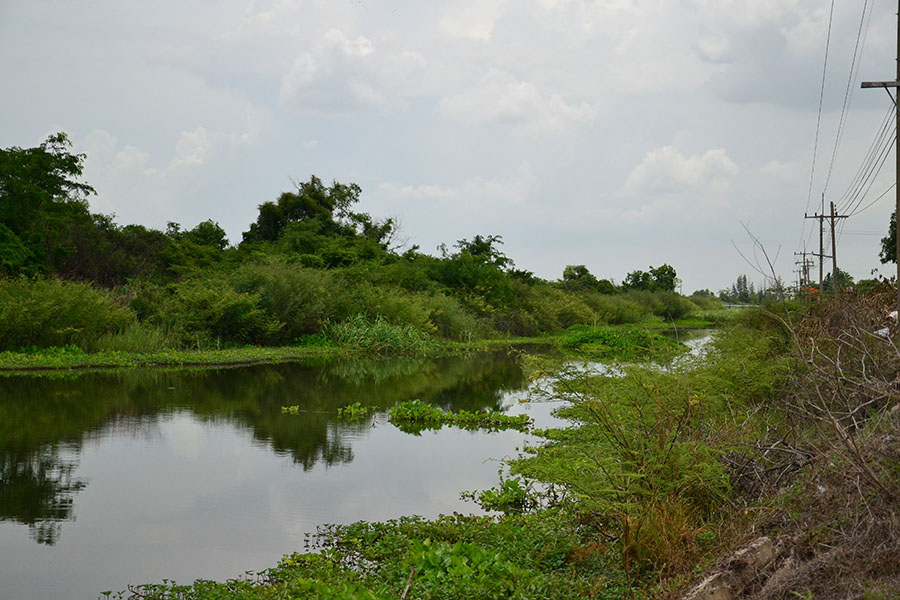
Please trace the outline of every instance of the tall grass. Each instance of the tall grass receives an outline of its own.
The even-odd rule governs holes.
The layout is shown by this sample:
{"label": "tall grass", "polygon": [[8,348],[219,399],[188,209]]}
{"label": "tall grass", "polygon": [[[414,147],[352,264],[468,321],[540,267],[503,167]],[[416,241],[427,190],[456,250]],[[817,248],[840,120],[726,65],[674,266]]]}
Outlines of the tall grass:
{"label": "tall grass", "polygon": [[427,334],[408,325],[404,326],[391,324],[381,316],[371,319],[362,314],[358,314],[350,318],[339,322],[332,322],[326,323],[324,330],[327,335],[339,345],[344,347],[382,354],[414,354],[421,353],[433,343],[432,338]]}

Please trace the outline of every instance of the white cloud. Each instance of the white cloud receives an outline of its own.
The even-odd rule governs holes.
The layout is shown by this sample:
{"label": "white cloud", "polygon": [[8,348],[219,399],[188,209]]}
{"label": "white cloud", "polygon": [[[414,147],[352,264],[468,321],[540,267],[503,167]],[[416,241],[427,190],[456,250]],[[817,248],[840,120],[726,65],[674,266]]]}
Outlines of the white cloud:
{"label": "white cloud", "polygon": [[711,149],[701,155],[686,156],[673,146],[665,146],[648,152],[641,163],[633,168],[625,185],[625,191],[634,193],[706,192],[720,194],[729,191],[733,179],[739,172],[737,165],[729,158],[724,149]]}
{"label": "white cloud", "polygon": [[426,68],[428,62],[419,54],[413,51],[379,52],[371,40],[361,35],[351,39],[338,29],[330,29],[310,49],[300,52],[289,69],[282,77],[278,104],[285,109],[291,107],[313,112],[334,113],[371,109],[383,110],[403,108],[405,95],[414,91]]}
{"label": "white cloud", "polygon": [[520,165],[512,176],[491,178],[477,177],[471,178],[458,185],[447,187],[435,184],[410,185],[387,182],[378,186],[385,196],[402,201],[422,201],[452,206],[462,210],[480,208],[486,212],[503,211],[512,206],[524,204],[534,196],[537,180],[530,166],[527,162]]}
{"label": "white cloud", "polygon": [[443,31],[453,37],[477,40],[489,40],[507,2],[506,0],[470,0],[466,2],[453,3],[440,22],[440,26]]}
{"label": "white cloud", "polygon": [[203,164],[207,160],[211,147],[211,143],[205,128],[198,127],[192,131],[186,131],[182,133],[175,147],[175,155],[171,163],[172,167],[198,165]]}
{"label": "white cloud", "polygon": [[537,136],[560,134],[572,126],[594,120],[597,116],[597,110],[587,103],[575,105],[567,103],[559,94],[543,92],[534,83],[517,80],[508,73],[492,69],[475,88],[440,100],[439,110],[442,114],[467,124],[477,126],[496,124],[510,127],[514,130]]}

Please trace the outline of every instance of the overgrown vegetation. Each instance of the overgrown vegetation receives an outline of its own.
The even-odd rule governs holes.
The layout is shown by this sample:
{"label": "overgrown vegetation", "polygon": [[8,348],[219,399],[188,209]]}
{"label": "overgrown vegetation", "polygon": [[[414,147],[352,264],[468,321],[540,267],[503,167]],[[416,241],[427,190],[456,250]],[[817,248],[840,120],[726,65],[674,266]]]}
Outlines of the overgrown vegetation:
{"label": "overgrown vegetation", "polygon": [[582,357],[601,360],[608,359],[627,361],[649,361],[666,362],[678,354],[687,350],[686,346],[669,337],[645,329],[579,326],[570,327],[559,341],[559,346],[563,349]]}
{"label": "overgrown vegetation", "polygon": [[519,268],[503,253],[501,235],[477,235],[440,248],[437,256],[395,245],[396,224],[355,210],[363,191],[356,184],[324,183],[313,175],[273,201],[259,205],[258,215],[238,244],[230,247],[224,231],[211,218],[189,229],[170,221],[165,231],[116,224],[110,216],[90,213],[88,199],[95,191],[81,179],[85,155],[71,155],[66,134],[55,134],[37,148],[0,149],[0,352],[74,345],[88,352],[115,351],[211,350],[249,345],[282,346],[299,343],[311,336],[326,336],[338,345],[374,353],[418,353],[434,340],[469,341],[493,337],[541,335],[580,325],[622,324],[655,319],[676,320],[700,309],[711,309],[709,298],[695,302],[675,293],[677,274],[670,264],[628,274],[622,287],[596,277],[583,265],[566,266],[559,281],[545,281]]}

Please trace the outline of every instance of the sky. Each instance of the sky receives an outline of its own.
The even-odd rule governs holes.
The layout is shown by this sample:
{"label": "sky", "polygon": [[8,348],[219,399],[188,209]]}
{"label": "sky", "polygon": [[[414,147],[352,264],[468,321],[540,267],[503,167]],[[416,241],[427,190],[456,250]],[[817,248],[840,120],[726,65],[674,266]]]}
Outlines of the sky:
{"label": "sky", "polygon": [[[68,133],[75,152],[86,154],[84,178],[98,193],[90,199],[92,211],[115,215],[116,222],[163,229],[170,220],[189,228],[208,219],[218,222],[235,244],[256,218],[258,206],[314,175],[326,182],[358,183],[363,191],[358,210],[402,223],[398,240],[428,253],[477,234],[502,236],[504,252],[521,268],[554,281],[568,264],[584,264],[598,277],[621,282],[628,272],[668,263],[677,269],[683,292],[729,287],[741,273],[757,283],[763,247],[786,282],[795,280],[795,251],[818,251],[818,225],[803,216],[819,210],[822,199],[846,205],[856,175],[892,104],[882,89],[860,89],[860,81],[895,79],[897,3],[879,0],[828,0],[158,0],[0,0],[0,147],[33,147],[58,130]],[[893,191],[872,203],[894,183],[893,151],[858,208],[872,205],[840,223],[838,265],[858,279],[895,272],[893,265],[881,265],[877,255],[894,203]]]}

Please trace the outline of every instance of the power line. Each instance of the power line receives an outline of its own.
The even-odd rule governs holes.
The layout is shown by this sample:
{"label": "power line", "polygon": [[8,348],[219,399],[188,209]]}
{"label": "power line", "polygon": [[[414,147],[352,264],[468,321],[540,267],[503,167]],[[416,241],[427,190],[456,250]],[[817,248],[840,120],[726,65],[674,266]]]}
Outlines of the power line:
{"label": "power line", "polygon": [[896,181],[889,188],[883,192],[876,198],[870,203],[861,209],[857,210],[849,215],[852,216],[858,214],[866,210],[875,204],[896,187]]}
{"label": "power line", "polygon": [[[869,10],[869,21],[865,18],[869,0],[865,0],[862,11],[859,25],[846,87],[833,151],[823,191],[827,192],[828,187],[836,158],[842,137],[843,129],[847,115],[847,109],[852,100],[852,83],[855,79],[858,72],[860,62],[857,61],[865,44],[872,13],[874,11]],[[863,28],[865,23],[865,33]]]}
{"label": "power line", "polygon": [[[823,64],[822,78],[815,133],[813,154],[807,202],[805,212],[808,212],[812,193],[816,162],[822,112],[828,59],[833,18],[834,4],[834,0],[832,0],[830,7],[828,26],[826,38],[825,53]],[[802,241],[806,221],[804,220],[800,235]]]}
{"label": "power line", "polygon": [[880,150],[880,156],[872,163],[864,181],[861,182],[854,195],[846,204],[844,210],[849,209],[849,213],[852,215],[863,201],[880,173],[891,153],[890,151],[893,147],[896,139],[896,134],[894,132]]}

